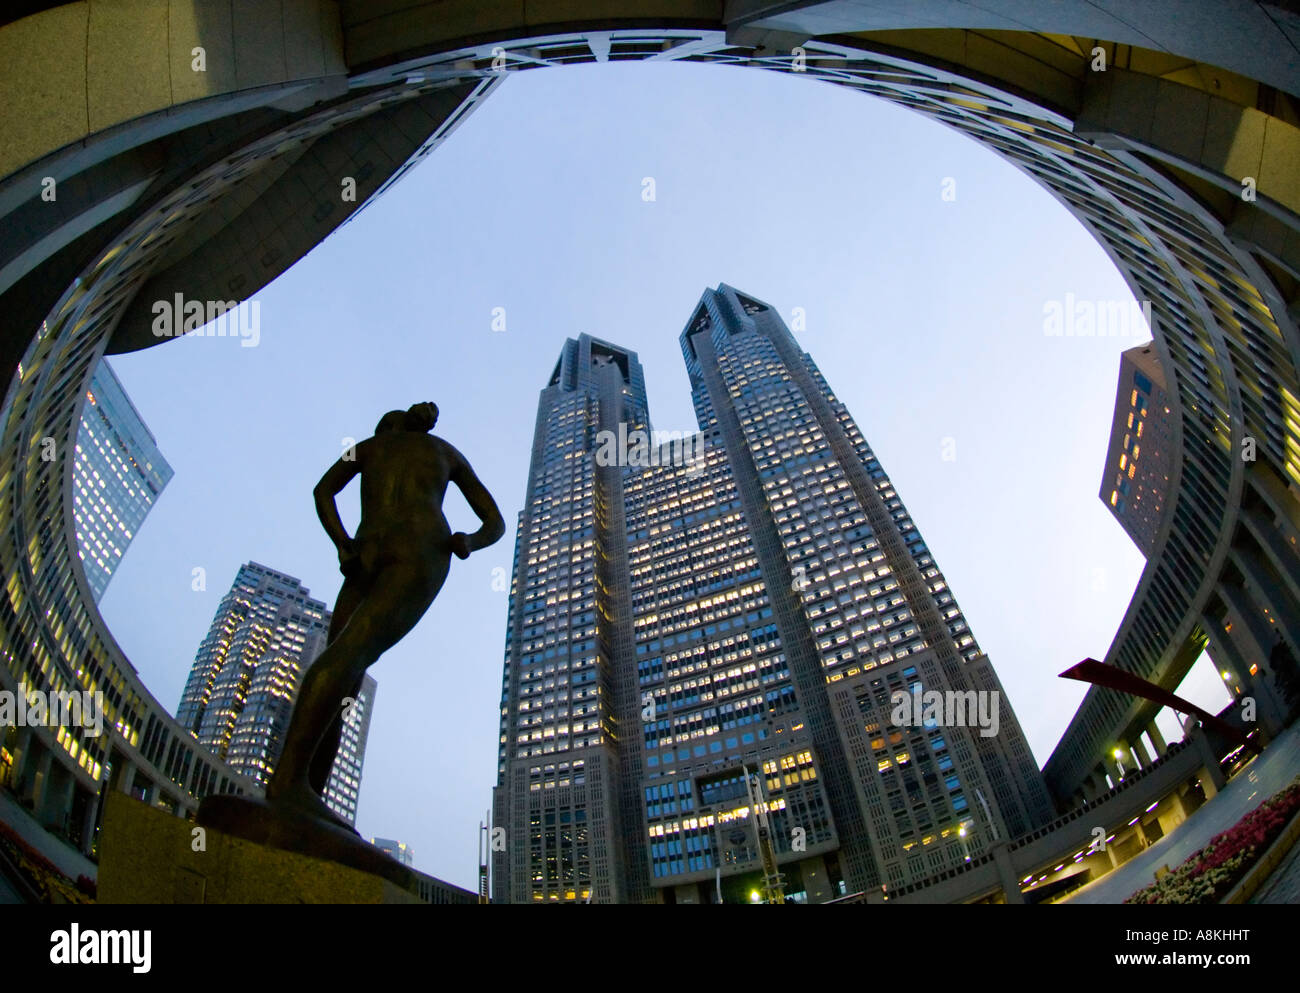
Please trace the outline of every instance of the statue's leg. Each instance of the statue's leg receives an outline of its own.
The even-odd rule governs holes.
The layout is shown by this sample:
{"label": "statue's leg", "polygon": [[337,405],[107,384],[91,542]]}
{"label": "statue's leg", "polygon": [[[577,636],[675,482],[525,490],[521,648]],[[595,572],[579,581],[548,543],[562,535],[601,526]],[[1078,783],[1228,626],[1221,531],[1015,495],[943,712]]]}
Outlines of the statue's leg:
{"label": "statue's leg", "polygon": [[[344,706],[342,702],[310,763],[308,776],[313,790],[319,794],[324,794],[338,751],[342,735]],[[364,677],[358,679],[345,698],[355,700],[359,697]]]}
{"label": "statue's leg", "polygon": [[[324,793],[341,738],[343,725],[343,709],[341,705],[310,763],[309,778],[312,787],[319,795]],[[366,591],[364,585],[358,580],[348,578],[344,583],[336,600],[325,645],[332,644],[350,619],[356,608],[364,598]],[[358,680],[355,686],[347,696],[356,699],[360,693],[362,680]]]}
{"label": "statue's leg", "polygon": [[312,789],[309,774],[312,760],[334,718],[341,713],[342,699],[360,682],[369,666],[416,625],[440,589],[448,568],[449,556],[445,554],[390,561],[374,576],[370,588],[336,638],[317,659],[304,676],[276,773],[267,790],[268,800],[282,800],[318,811],[327,809]]}
{"label": "statue's leg", "polygon": [[366,594],[366,586],[361,580],[354,578],[346,578],[341,588],[332,611],[331,621],[326,640],[327,646],[335,641]]}

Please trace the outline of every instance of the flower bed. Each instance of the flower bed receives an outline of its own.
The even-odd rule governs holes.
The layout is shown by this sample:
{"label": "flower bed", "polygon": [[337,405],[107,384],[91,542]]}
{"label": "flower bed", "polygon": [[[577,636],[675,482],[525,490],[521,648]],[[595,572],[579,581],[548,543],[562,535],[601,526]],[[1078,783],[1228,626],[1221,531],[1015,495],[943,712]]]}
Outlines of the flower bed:
{"label": "flower bed", "polygon": [[1230,829],[1214,837],[1206,847],[1198,851],[1156,883],[1130,896],[1124,903],[1143,904],[1203,904],[1216,903],[1229,893],[1300,809],[1300,781],[1276,794],[1244,817]]}
{"label": "flower bed", "polygon": [[47,903],[71,903],[84,904],[93,902],[95,883],[83,875],[75,884],[54,865],[24,842],[18,835],[4,824],[0,824],[0,848],[22,876],[25,882]]}

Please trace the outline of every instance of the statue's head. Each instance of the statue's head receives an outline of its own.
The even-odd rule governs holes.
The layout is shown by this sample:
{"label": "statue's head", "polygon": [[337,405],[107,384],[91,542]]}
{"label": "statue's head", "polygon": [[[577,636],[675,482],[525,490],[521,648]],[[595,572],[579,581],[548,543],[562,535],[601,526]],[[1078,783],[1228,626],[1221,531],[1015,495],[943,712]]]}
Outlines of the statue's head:
{"label": "statue's head", "polygon": [[412,405],[405,413],[404,426],[406,430],[424,433],[432,431],[437,421],[439,414],[437,406],[432,402],[427,401]]}
{"label": "statue's head", "polygon": [[413,405],[405,411],[397,410],[390,411],[383,415],[375,429],[375,435],[387,431],[412,431],[422,433],[431,432],[436,423],[439,413],[437,406],[432,402],[422,402]]}

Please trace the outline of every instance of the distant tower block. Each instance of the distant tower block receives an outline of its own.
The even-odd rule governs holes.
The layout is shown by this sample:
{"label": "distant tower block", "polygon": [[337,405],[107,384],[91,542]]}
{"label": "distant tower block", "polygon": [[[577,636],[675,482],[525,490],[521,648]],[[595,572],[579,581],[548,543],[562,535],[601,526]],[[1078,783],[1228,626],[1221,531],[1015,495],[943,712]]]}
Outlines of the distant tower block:
{"label": "distant tower block", "polygon": [[1100,497],[1144,555],[1150,558],[1160,526],[1168,511],[1171,475],[1174,469],[1173,437],[1174,422],[1164,376],[1154,346],[1149,343],[1122,352],[1116,402]]}
{"label": "distant tower block", "polygon": [[77,437],[73,482],[73,499],[77,549],[95,601],[101,600],[109,582],[123,555],[174,473],[159,450],[156,441],[106,360],[99,363],[92,377]]}
{"label": "distant tower block", "polygon": [[413,849],[405,843],[397,840],[376,837],[369,839],[371,843],[397,861],[408,866],[413,866]]}

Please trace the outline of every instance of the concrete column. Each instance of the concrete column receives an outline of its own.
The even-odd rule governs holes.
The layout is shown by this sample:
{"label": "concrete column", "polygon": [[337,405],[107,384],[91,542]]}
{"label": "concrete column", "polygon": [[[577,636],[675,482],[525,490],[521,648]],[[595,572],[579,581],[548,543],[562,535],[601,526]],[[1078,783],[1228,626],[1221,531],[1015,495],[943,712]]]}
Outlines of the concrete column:
{"label": "concrete column", "polygon": [[1124,742],[1120,742],[1118,746],[1122,754],[1121,760],[1123,765],[1123,770],[1125,777],[1138,769],[1139,765],[1128,743]]}
{"label": "concrete column", "polygon": [[180,786],[182,796],[188,797],[194,794],[200,771],[203,767],[203,763],[197,756],[193,756],[190,766]]}
{"label": "concrete column", "polygon": [[1207,802],[1218,794],[1218,786],[1214,780],[1211,769],[1204,768],[1198,771],[1197,778],[1199,783],[1205,795]]}
{"label": "concrete column", "polygon": [[1111,752],[1107,752],[1103,759],[1103,764],[1106,770],[1110,775],[1111,779],[1115,785],[1119,785],[1121,780],[1121,774],[1115,758]]}
{"label": "concrete column", "polygon": [[1083,801],[1091,804],[1097,795],[1095,789],[1092,776],[1090,775],[1081,782],[1077,795],[1082,797]]}
{"label": "concrete column", "polygon": [[1207,801],[1217,794],[1226,784],[1226,779],[1223,774],[1217,757],[1210,745],[1206,735],[1203,731],[1199,731],[1193,735],[1193,744],[1204,763],[1204,767],[1198,773],[1198,778],[1206,797]]}
{"label": "concrete column", "polygon": [[1133,738],[1130,748],[1130,754],[1135,754],[1142,768],[1146,769],[1152,764],[1152,760],[1140,736]]}
{"label": "concrete column", "polygon": [[17,793],[22,781],[22,775],[30,752],[32,735],[30,727],[24,725],[16,728],[15,746],[13,750],[13,766],[11,774],[12,778],[11,785]]}
{"label": "concrete column", "polygon": [[133,793],[134,784],[137,768],[135,764],[129,760],[123,759],[121,763],[117,788],[119,792],[129,795]]}
{"label": "concrete column", "polygon": [[1143,850],[1151,846],[1151,842],[1149,837],[1146,832],[1143,820],[1139,817],[1137,821],[1134,825],[1135,832],[1141,844]]}
{"label": "concrete column", "polygon": [[1019,876],[1016,872],[1013,865],[1007,842],[998,842],[992,846],[990,850],[993,854],[1006,904],[1024,905],[1025,901],[1020,889]]}
{"label": "concrete column", "polygon": [[1149,738],[1159,757],[1163,757],[1167,754],[1168,746],[1162,734],[1155,721],[1153,720],[1147,725],[1147,733]]}
{"label": "concrete column", "polygon": [[43,803],[47,794],[52,765],[52,754],[48,748],[41,748],[37,758],[33,783],[32,802],[32,808],[39,820]]}
{"label": "concrete column", "polygon": [[70,828],[70,821],[73,802],[75,798],[76,785],[76,777],[71,771],[60,765],[58,769],[61,779],[57,794],[51,791],[51,799],[57,797],[57,804],[51,811],[53,821],[61,831],[67,834]]}
{"label": "concrete column", "polygon": [[[83,820],[81,836],[81,850],[83,854],[90,855],[94,839],[94,827],[103,791],[94,792],[87,804],[86,813]],[[108,789],[105,784],[104,790]]]}

